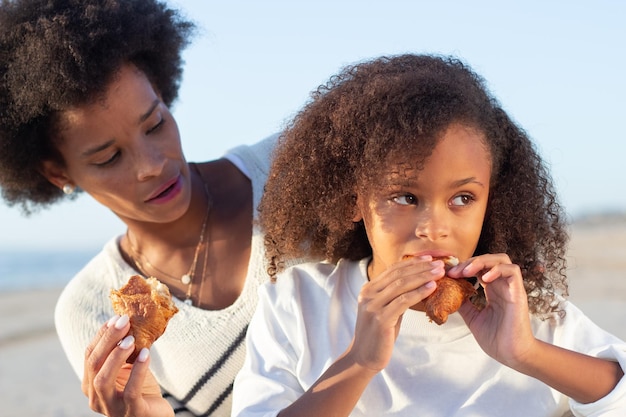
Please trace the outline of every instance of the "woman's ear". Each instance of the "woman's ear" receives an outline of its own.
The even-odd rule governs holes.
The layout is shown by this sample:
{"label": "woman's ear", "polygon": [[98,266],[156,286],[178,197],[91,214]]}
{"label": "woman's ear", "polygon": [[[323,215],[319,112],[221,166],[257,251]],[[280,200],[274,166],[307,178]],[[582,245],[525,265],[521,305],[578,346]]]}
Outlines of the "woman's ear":
{"label": "woman's ear", "polygon": [[44,160],[41,165],[40,172],[48,181],[60,189],[62,189],[67,184],[72,184],[71,180],[68,176],[64,168],[60,166],[57,162],[50,160]]}

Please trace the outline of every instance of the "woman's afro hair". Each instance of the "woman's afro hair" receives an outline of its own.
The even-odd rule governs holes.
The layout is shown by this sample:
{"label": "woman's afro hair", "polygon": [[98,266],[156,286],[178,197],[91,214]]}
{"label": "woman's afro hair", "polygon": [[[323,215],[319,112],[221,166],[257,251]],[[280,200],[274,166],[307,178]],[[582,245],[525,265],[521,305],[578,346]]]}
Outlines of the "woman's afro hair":
{"label": "woman's afro hair", "polygon": [[3,197],[9,205],[20,204],[27,214],[36,206],[47,206],[64,195],[40,174],[41,161],[50,159],[63,163],[50,140],[55,128],[55,116],[66,109],[98,100],[123,64],[131,63],[145,73],[160,94],[166,105],[171,105],[177,97],[182,73],[182,50],[187,46],[195,28],[193,23],[158,0],[1,0],[0,13],[0,183]]}

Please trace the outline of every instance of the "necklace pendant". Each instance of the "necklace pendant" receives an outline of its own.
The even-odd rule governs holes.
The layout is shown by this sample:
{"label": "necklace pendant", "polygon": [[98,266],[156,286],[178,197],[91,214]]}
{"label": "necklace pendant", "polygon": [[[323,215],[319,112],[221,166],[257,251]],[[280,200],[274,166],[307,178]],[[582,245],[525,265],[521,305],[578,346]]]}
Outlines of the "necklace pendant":
{"label": "necklace pendant", "polygon": [[181,278],[181,282],[186,285],[187,285],[191,282],[191,278],[189,274],[183,274]]}
{"label": "necklace pendant", "polygon": [[192,300],[190,299],[185,299],[184,302],[186,305],[191,306],[192,306]]}

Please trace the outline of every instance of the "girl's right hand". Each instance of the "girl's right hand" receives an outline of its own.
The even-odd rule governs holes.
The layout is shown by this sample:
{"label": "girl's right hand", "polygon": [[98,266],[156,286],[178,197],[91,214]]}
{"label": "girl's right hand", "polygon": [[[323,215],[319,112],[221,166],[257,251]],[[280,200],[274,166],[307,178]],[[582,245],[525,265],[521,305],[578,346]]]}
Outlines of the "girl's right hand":
{"label": "girl's right hand", "polygon": [[82,387],[83,392],[89,399],[90,409],[110,417],[142,417],[146,416],[169,417],[174,415],[174,411],[168,402],[162,397],[160,387],[149,369],[149,351],[145,349],[141,351],[134,364],[127,364],[126,360],[132,353],[134,349],[134,341],[132,336],[126,336],[130,328],[128,316],[114,316],[102,327],[86,349]]}
{"label": "girl's right hand", "polygon": [[347,354],[353,356],[354,361],[364,367],[373,371],[378,372],[386,367],[391,357],[403,315],[407,309],[420,302],[435,290],[437,280],[444,276],[444,263],[439,260],[434,262],[430,256],[419,258],[414,258],[394,264],[372,281],[365,284],[361,289],[354,338]]}

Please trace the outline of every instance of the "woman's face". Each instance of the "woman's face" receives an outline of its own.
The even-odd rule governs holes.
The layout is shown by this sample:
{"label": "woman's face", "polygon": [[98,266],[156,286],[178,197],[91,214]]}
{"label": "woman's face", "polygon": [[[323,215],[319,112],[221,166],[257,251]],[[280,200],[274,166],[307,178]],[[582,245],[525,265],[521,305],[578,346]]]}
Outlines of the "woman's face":
{"label": "woman's face", "polygon": [[125,221],[167,222],[178,219],[187,209],[190,201],[191,189],[190,173],[181,149],[180,138],[176,122],[145,75],[134,66],[128,65],[122,67],[118,75],[108,87],[102,100],[63,112],[61,119],[57,147],[66,164],[62,167],[50,161],[44,162],[44,171],[48,179],[59,188],[68,183],[78,186]]}
{"label": "woman's face", "polygon": [[485,147],[482,134],[476,130],[459,124],[452,124],[445,132],[421,170],[407,162],[392,164],[382,178],[381,184],[366,195],[357,195],[358,220],[363,219],[369,240],[373,250],[373,258],[369,268],[370,279],[374,279],[391,265],[400,261],[407,255],[455,256],[463,261],[473,255],[479,240],[489,195],[491,168],[490,154]]}

